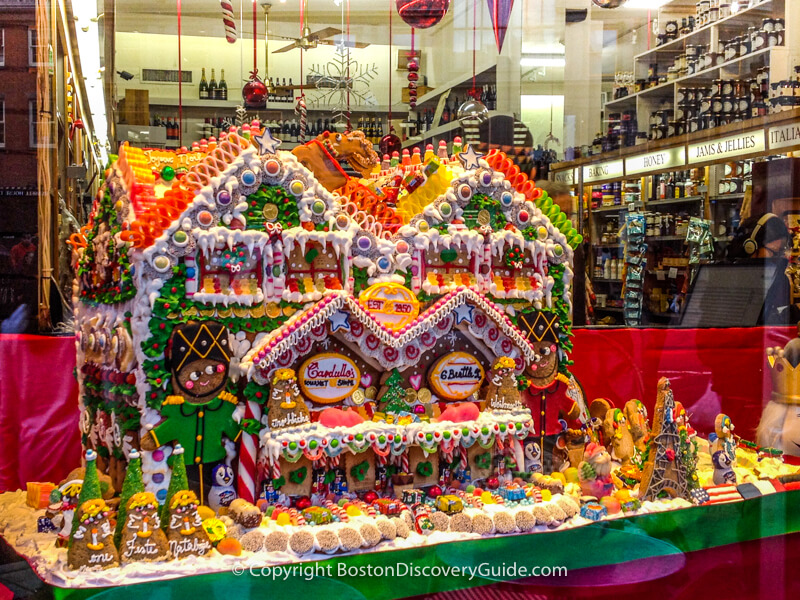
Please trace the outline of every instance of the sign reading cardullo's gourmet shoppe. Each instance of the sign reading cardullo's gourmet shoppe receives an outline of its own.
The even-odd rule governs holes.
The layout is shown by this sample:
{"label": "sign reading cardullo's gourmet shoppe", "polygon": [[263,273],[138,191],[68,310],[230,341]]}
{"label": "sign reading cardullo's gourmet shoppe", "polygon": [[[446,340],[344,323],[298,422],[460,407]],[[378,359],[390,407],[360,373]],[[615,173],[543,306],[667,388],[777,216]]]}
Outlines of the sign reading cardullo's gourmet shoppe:
{"label": "sign reading cardullo's gourmet shoppe", "polygon": [[765,151],[766,145],[765,132],[761,130],[749,132],[689,145],[688,162],[692,164],[708,162],[720,159],[732,158]]}
{"label": "sign reading cardullo's gourmet shoppe", "polygon": [[334,353],[326,353],[317,355],[305,361],[300,368],[299,375],[299,384],[305,394],[314,401],[322,403],[329,403],[338,401],[348,397],[359,387],[361,375],[359,370],[354,361],[345,356]]}

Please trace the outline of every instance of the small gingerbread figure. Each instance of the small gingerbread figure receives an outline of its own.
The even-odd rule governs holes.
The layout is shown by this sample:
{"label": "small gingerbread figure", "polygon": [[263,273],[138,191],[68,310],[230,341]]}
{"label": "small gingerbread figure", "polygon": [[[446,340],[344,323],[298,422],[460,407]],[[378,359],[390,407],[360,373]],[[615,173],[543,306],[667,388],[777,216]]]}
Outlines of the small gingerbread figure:
{"label": "small gingerbread figure", "polygon": [[113,541],[113,532],[109,519],[110,510],[103,499],[98,498],[86,501],[80,506],[77,514],[78,524],[71,538],[67,556],[69,567],[73,569],[79,569],[83,567],[91,569],[104,569],[119,566],[119,556]]}
{"label": "small gingerbread figure", "polygon": [[175,558],[179,559],[189,556],[205,556],[213,549],[207,534],[202,526],[202,522],[197,510],[198,506],[198,499],[194,492],[184,490],[173,494],[169,515],[169,522],[167,526],[167,536],[170,551]]}
{"label": "small gingerbread figure", "polygon": [[298,386],[295,371],[287,368],[277,369],[272,378],[270,395],[267,407],[268,413],[268,423],[271,430],[301,425],[310,421],[310,414],[303,397]]}
{"label": "small gingerbread figure", "polygon": [[521,398],[520,393],[517,387],[517,379],[514,372],[516,366],[514,360],[509,357],[498,357],[494,363],[490,375],[491,377],[484,398],[488,409],[493,410],[512,410],[521,407]]}
{"label": "small gingerbread figure", "polygon": [[169,550],[167,538],[161,527],[159,515],[159,505],[154,494],[147,492],[140,492],[133,495],[127,505],[126,521],[123,529],[120,545],[120,556],[123,563],[142,561],[148,562],[165,560],[169,558]]}

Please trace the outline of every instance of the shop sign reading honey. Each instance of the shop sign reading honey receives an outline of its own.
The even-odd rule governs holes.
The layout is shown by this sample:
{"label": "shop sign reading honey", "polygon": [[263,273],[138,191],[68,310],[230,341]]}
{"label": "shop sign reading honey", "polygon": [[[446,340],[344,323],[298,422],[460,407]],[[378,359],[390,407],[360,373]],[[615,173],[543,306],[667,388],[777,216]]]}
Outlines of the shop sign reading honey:
{"label": "shop sign reading honey", "polygon": [[479,390],[484,378],[484,369],[475,357],[464,352],[452,352],[442,357],[434,364],[429,373],[430,384],[439,396],[449,400],[463,400],[471,396]]}
{"label": "shop sign reading honey", "polygon": [[317,355],[305,361],[300,368],[299,377],[299,384],[305,395],[313,401],[320,403],[331,403],[345,399],[358,389],[360,381],[360,371],[354,362],[349,358],[340,354],[332,353],[326,353]]}

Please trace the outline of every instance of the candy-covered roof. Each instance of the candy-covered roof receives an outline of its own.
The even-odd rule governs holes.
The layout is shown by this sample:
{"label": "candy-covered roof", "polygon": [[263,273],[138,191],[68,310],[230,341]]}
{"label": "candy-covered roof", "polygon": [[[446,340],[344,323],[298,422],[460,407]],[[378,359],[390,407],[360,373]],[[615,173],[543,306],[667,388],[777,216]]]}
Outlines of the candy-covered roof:
{"label": "candy-covered roof", "polygon": [[[323,338],[330,333],[340,332],[351,341],[360,345],[364,354],[372,355],[386,370],[402,365],[413,365],[427,347],[432,347],[439,338],[449,333],[455,326],[463,324],[473,337],[492,350],[496,356],[510,356],[516,359],[518,372],[533,363],[535,358],[535,350],[521,331],[510,321],[501,308],[482,295],[469,288],[463,287],[443,296],[411,323],[398,330],[393,330],[377,319],[364,304],[345,292],[334,292],[307,310],[295,314],[283,325],[266,336],[246,354],[240,363],[241,374],[262,383],[268,382],[270,375],[276,368],[294,363],[298,355],[307,352],[313,340]],[[359,322],[363,327],[354,327]],[[486,317],[481,319],[476,313]]]}

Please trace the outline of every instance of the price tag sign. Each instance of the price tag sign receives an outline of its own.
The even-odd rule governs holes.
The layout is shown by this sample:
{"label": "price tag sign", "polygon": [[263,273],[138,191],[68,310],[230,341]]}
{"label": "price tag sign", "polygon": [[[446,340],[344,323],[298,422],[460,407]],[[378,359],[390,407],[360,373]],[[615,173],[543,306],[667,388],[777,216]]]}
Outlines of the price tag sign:
{"label": "price tag sign", "polygon": [[666,280],[666,271],[662,270],[657,270],[659,271],[656,271],[657,280],[662,281]]}
{"label": "price tag sign", "polygon": [[670,267],[669,271],[668,276],[670,279],[674,279],[677,277],[678,271],[677,267]]}

